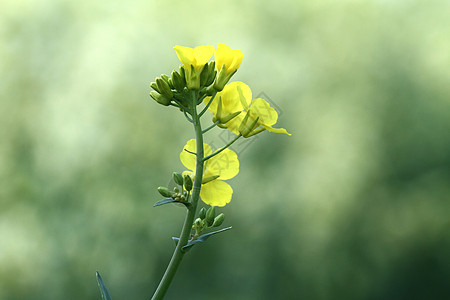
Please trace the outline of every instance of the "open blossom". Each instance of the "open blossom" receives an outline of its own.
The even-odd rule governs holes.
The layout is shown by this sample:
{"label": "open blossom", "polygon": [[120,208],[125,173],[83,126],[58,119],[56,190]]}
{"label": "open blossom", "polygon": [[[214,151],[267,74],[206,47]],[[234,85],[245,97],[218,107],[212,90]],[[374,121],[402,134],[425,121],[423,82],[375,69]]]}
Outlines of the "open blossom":
{"label": "open blossom", "polygon": [[[221,105],[221,113],[231,115],[236,112],[241,111],[243,112],[226,123],[225,126],[231,131],[236,134],[241,133],[244,137],[248,137],[265,130],[276,133],[282,133],[290,135],[284,128],[274,128],[271,126],[275,125],[278,119],[278,113],[270,105],[267,101],[261,98],[253,99],[251,89],[245,84],[241,82],[233,82],[227,85],[226,85],[222,92],[218,93],[208,109],[215,115],[217,114],[219,105]],[[206,104],[209,99],[205,99]]]}
{"label": "open blossom", "polygon": [[224,44],[219,43],[216,51],[214,55],[215,59],[215,64],[217,72],[218,72],[216,80],[214,84],[214,88],[219,91],[221,91],[239,67],[243,59],[244,54],[239,50],[235,49],[233,50],[228,46]]}
{"label": "open blossom", "polygon": [[235,49],[233,50],[228,46],[219,42],[215,55],[216,67],[217,71],[221,71],[224,67],[226,75],[228,75],[236,71],[239,67],[243,59],[244,54],[239,50]]}
{"label": "open blossom", "polygon": [[[203,178],[203,182],[200,194],[202,201],[211,206],[224,206],[231,201],[233,191],[230,185],[223,181],[235,177],[239,171],[239,162],[236,153],[229,149],[225,149],[220,153],[207,160],[204,165]],[[183,175],[189,174],[192,178],[195,174],[196,168],[196,156],[191,153],[196,153],[196,139],[192,139],[188,141],[180,155],[180,159],[182,163],[189,171],[183,172]],[[208,144],[203,144],[205,157],[213,152],[211,148]]]}
{"label": "open blossom", "polygon": [[200,46],[193,48],[181,46],[176,45],[174,48],[180,61],[181,61],[185,69],[185,74],[187,86],[190,89],[198,89],[200,85],[200,75],[204,67],[212,56],[214,52],[214,47],[208,45],[204,46]]}

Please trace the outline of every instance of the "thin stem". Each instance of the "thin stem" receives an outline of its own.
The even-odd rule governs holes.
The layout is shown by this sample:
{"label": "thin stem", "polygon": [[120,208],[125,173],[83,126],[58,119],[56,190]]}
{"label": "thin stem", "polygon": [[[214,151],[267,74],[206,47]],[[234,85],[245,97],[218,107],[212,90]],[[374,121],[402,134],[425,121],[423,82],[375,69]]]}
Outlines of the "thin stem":
{"label": "thin stem", "polygon": [[199,118],[205,113],[211,104],[215,97],[217,93],[217,91],[214,91],[213,96],[212,94],[211,98],[208,103],[203,110],[202,110],[198,116],[199,116]]}
{"label": "thin stem", "polygon": [[230,146],[242,136],[242,134],[238,134],[233,140],[223,147],[211,154],[203,158],[203,161],[205,161],[220,153],[224,150]]}
{"label": "thin stem", "polygon": [[203,135],[204,134],[208,131],[213,128],[217,125],[218,125],[220,121],[218,120],[215,122],[210,126],[202,131]]}
{"label": "thin stem", "polygon": [[208,94],[204,94],[199,100],[198,98],[197,105],[199,105],[200,104],[207,95]]}
{"label": "thin stem", "polygon": [[160,282],[160,283],[151,300],[159,300],[163,299],[185,254],[182,249],[188,242],[192,228],[197,208],[202,181],[204,160],[203,159],[204,155],[202,130],[199,116],[197,113],[196,103],[198,95],[198,91],[191,91],[192,101],[193,107],[192,112],[192,116],[196,139],[197,152],[196,155],[196,170],[192,193],[192,205],[188,210],[180,236],[180,238],[164,275]]}
{"label": "thin stem", "polygon": [[183,109],[184,116],[185,116],[187,120],[191,123],[193,123],[193,119],[188,116],[186,110]]}

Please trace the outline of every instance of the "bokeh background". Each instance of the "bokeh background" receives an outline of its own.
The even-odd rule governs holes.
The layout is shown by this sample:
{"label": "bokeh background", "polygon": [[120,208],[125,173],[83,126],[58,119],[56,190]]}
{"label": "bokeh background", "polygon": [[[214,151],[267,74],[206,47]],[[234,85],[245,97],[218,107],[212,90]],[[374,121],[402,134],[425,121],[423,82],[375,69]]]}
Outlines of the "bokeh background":
{"label": "bokeh background", "polygon": [[[180,64],[172,47],[224,43],[244,51],[244,61],[234,79],[249,83],[255,96],[263,92],[280,110],[279,126],[287,128],[294,135],[261,134],[240,150],[241,173],[230,182],[234,189],[233,201],[220,211],[227,215],[224,225],[234,227],[187,254],[166,299],[443,299],[449,295],[450,261],[450,30],[450,1],[396,1],[392,0],[342,1],[208,1],[4,1],[0,7],[0,299],[101,299],[94,274],[99,269],[114,299],[149,299],[161,277],[174,248],[171,237],[179,234],[185,209],[175,206],[151,207],[159,198],[155,187],[168,184],[172,171],[183,171],[178,155],[186,141],[194,136],[192,128],[177,110],[159,106],[149,96],[149,83],[162,73],[168,74]],[[221,130],[211,131],[206,140],[219,146]]]}

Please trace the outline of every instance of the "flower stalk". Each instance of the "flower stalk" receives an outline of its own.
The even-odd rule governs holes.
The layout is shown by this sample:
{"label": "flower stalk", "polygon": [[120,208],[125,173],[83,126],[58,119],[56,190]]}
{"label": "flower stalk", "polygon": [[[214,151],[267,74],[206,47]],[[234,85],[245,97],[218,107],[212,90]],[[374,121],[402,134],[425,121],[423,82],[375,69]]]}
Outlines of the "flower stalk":
{"label": "flower stalk", "polygon": [[163,299],[168,289],[185,254],[183,247],[187,245],[193,225],[199,199],[203,176],[204,155],[203,140],[203,136],[200,118],[197,113],[197,107],[196,105],[198,92],[194,90],[191,91],[192,99],[192,117],[197,144],[196,159],[196,170],[191,199],[192,199],[192,204],[188,209],[180,236],[180,239],[175,249],[165,273],[159,285],[152,298],[152,300],[158,300]]}

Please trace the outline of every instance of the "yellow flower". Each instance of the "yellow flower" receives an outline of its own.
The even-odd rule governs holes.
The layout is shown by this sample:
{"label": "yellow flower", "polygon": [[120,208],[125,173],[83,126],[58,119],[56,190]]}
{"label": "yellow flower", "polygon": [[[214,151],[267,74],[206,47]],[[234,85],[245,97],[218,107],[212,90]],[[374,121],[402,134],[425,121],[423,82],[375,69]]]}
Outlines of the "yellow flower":
{"label": "yellow flower", "polygon": [[238,111],[244,111],[247,113],[242,113],[229,121],[225,125],[229,130],[236,134],[240,133],[245,137],[249,137],[265,130],[276,133],[282,133],[290,135],[284,128],[273,128],[272,126],[276,124],[278,118],[278,114],[265,99],[259,98],[252,100],[252,93],[249,87],[245,84],[241,82],[234,82],[227,85],[222,92],[218,93],[208,109],[216,115],[217,113],[218,104],[222,103],[222,112],[224,111],[230,113]]}
{"label": "yellow flower", "polygon": [[233,50],[228,46],[219,42],[215,54],[216,68],[218,72],[214,86],[215,90],[221,91],[239,67],[242,61],[244,55],[242,51],[235,49]]}
{"label": "yellow flower", "polygon": [[[203,176],[203,184],[200,193],[201,200],[210,206],[224,206],[231,201],[233,191],[230,185],[221,180],[225,180],[230,179],[237,175],[239,171],[239,162],[236,153],[230,149],[226,149],[214,156],[205,162]],[[191,171],[183,171],[183,175],[188,174],[193,177],[196,170],[196,156],[191,153],[196,153],[196,139],[192,139],[188,141],[180,155],[180,160],[185,167]],[[204,155],[206,156],[212,153],[212,149],[208,144],[204,144]]]}
{"label": "yellow flower", "polygon": [[[231,121],[227,122],[222,121],[225,119],[226,120],[231,117],[235,114],[244,110],[243,104],[239,101],[239,94],[237,86],[242,84],[241,88],[246,98],[251,100],[251,91],[248,86],[239,82],[233,82],[225,86],[225,87],[222,91],[217,93],[212,103],[210,104],[209,109],[215,116],[214,121],[219,120],[222,122],[218,125],[226,124],[225,126],[227,127],[233,123]],[[211,97],[206,97],[204,100],[205,105],[210,102]],[[237,130],[240,122],[235,126],[230,126]],[[232,121],[236,118],[240,120],[243,119],[238,116],[233,118]],[[247,104],[247,107],[250,103],[250,100]]]}
{"label": "yellow flower", "polygon": [[205,46],[200,46],[193,48],[181,46],[176,45],[174,48],[180,61],[181,61],[185,69],[185,75],[188,89],[199,89],[200,85],[200,75],[204,67],[212,56],[214,52],[214,47],[209,45]]}

